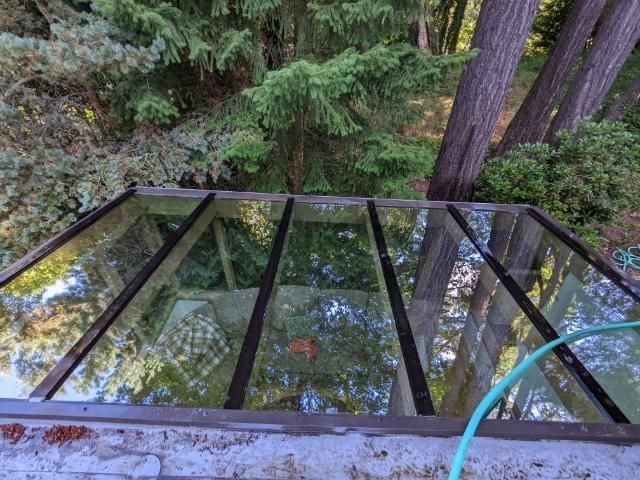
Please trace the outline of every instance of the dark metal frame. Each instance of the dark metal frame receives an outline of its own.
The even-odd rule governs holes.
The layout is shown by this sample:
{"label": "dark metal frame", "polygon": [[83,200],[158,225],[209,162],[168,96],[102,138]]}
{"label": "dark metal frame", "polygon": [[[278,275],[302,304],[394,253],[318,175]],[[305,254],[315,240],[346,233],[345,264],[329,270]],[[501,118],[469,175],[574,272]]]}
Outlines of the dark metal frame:
{"label": "dark metal frame", "polygon": [[436,415],[435,409],[432,400],[425,378],[424,371],[419,357],[410,325],[397,281],[394,269],[388,254],[386,243],[374,202],[369,199],[367,206],[380,262],[393,315],[411,390],[418,415],[429,416]]}
{"label": "dark metal frame", "polygon": [[[461,436],[469,419],[426,416],[421,417],[332,414],[307,414],[291,412],[196,408],[56,401],[32,402],[21,400],[0,400],[0,419],[9,419],[43,421],[94,422],[113,424],[208,427],[237,430],[266,431],[290,433],[331,434],[338,435],[352,433],[375,435],[413,435],[442,437]],[[564,440],[596,442],[625,445],[640,444],[640,425],[598,423],[594,424],[539,421],[505,420],[486,419],[482,421],[475,436],[529,440]]]}
{"label": "dark metal frame", "polygon": [[[493,254],[488,246],[479,240],[476,234],[456,207],[450,203],[448,207],[450,213],[484,259],[530,321],[547,343],[560,337],[559,335],[516,282],[506,269]],[[618,423],[631,423],[627,417],[568,346],[564,343],[554,348],[554,352],[562,364],[576,381],[599,411],[608,421]]]}
{"label": "dark metal frame", "polygon": [[[366,207],[371,198],[359,197],[345,197],[306,195],[272,194],[249,192],[164,188],[150,187],[137,187],[136,193],[147,196],[153,195],[162,196],[170,196],[196,198],[203,198],[209,192],[214,191],[219,199],[246,200],[278,201],[284,202],[290,198],[294,199],[296,203],[317,204],[330,204],[360,206]],[[447,209],[447,205],[452,202],[442,201],[416,200],[388,199],[374,199],[375,205],[381,207],[423,208],[436,209]],[[516,213],[526,213],[530,205],[506,204],[496,204],[472,202],[453,202],[460,209],[469,209],[489,211],[506,211]]]}
{"label": "dark metal frame", "polygon": [[[550,231],[640,304],[640,285],[538,208],[525,205],[504,205],[467,202],[444,202],[401,200],[375,200],[353,197],[300,196],[180,189],[139,188],[128,190],[0,273],[0,288],[45,257],[134,194],[189,197],[204,199],[192,213],[61,361],[32,393],[29,400],[0,400],[0,417],[75,419],[87,421],[119,421],[123,422],[221,426],[237,428],[343,432],[352,430],[373,433],[410,433],[426,435],[460,435],[467,420],[436,417],[390,417],[339,415],[311,415],[240,410],[248,382],[290,220],[293,203],[324,203],[367,207],[409,377],[418,415],[433,415],[433,407],[413,339],[393,268],[389,260],[384,237],[375,207],[427,208],[448,210],[547,342],[559,336],[487,247],[481,243],[458,209],[469,210],[500,211],[529,215]],[[287,202],[278,230],[240,357],[235,373],[224,410],[64,402],[48,400],[132,299],[173,248],[211,203],[214,196],[219,199],[256,200]],[[601,441],[619,443],[640,442],[640,425],[625,425],[629,421],[565,344],[555,351],[561,361],[607,420],[619,423],[593,425],[578,423],[548,422],[525,422],[510,420],[486,420],[480,428],[479,435],[520,438],[551,438]]]}

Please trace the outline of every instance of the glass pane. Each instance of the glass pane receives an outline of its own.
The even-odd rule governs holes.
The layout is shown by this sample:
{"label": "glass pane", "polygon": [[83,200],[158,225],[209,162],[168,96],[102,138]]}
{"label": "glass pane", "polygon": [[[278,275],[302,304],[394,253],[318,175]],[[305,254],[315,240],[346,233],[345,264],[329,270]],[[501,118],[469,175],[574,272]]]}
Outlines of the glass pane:
{"label": "glass pane", "polygon": [[124,202],[0,290],[0,340],[2,355],[0,362],[0,398],[25,398],[44,377],[143,266],[197,204],[197,200],[178,198],[154,198],[134,196]]}
{"label": "glass pane", "polygon": [[[446,210],[378,208],[391,259],[396,271],[414,336],[437,413],[441,416],[468,417],[493,385],[499,381],[517,364],[543,343],[542,338]],[[551,355],[530,370],[525,378],[503,397],[503,402],[492,412],[492,417],[538,420],[586,421],[598,422],[603,420],[586,396],[555,356]]]}
{"label": "glass pane", "polygon": [[222,407],[227,393],[277,227],[283,210],[283,203],[248,201],[215,200],[186,234],[55,396],[55,400],[80,400],[139,404]]}
{"label": "glass pane", "polygon": [[246,398],[245,408],[330,413],[415,414],[404,368],[398,368],[400,352],[394,321],[390,310],[366,208],[331,205],[315,205],[295,204],[288,240],[281,259],[278,284],[272,296]]}
{"label": "glass pane", "polygon": [[[597,325],[627,321],[640,320],[640,305],[531,217],[525,214],[518,215],[488,212],[470,212],[470,224],[479,231],[483,240],[493,242],[504,250],[503,263],[521,287],[560,334],[567,333]],[[640,332],[633,330],[595,336],[573,344],[571,348],[632,422],[640,423],[640,358]],[[525,259],[522,252],[531,252]]]}

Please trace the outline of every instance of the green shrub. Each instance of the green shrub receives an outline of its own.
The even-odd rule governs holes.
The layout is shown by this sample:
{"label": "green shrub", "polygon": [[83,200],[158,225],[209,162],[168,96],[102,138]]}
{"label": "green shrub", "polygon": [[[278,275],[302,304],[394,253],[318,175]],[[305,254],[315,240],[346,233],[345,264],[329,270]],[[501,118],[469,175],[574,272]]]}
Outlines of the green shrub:
{"label": "green shrub", "polygon": [[506,203],[521,203],[537,205],[589,240],[594,240],[593,223],[609,224],[620,214],[638,208],[640,199],[640,135],[631,132],[621,123],[587,121],[582,124],[577,135],[567,131],[560,134],[557,147],[544,144],[526,145],[516,148],[502,158],[493,158],[487,161],[477,184],[475,198],[479,201]]}

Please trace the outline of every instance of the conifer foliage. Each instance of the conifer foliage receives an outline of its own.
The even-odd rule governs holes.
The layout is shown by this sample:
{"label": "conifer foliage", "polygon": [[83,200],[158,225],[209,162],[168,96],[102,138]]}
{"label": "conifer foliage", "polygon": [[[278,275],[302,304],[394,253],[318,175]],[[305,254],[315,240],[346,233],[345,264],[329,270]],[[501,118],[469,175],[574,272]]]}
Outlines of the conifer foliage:
{"label": "conifer foliage", "polygon": [[[433,143],[403,136],[403,129],[420,116],[408,101],[413,93],[434,87],[448,68],[458,66],[473,54],[433,57],[408,44],[409,25],[421,9],[421,0],[312,0],[40,0],[36,3],[7,0],[0,5],[0,56],[0,179],[13,187],[0,193],[0,233],[21,229],[21,239],[2,233],[3,264],[54,231],[62,229],[80,215],[131,185],[180,185],[269,191],[377,195],[410,195],[408,180],[425,176],[433,166]],[[62,193],[53,199],[34,186],[43,184]]]}

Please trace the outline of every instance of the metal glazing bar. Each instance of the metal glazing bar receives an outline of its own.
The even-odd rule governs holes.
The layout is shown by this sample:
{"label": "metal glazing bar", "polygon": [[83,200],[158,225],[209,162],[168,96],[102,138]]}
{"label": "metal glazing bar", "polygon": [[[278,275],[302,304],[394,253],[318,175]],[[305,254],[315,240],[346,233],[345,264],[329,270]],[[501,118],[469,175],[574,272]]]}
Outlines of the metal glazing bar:
{"label": "metal glazing bar", "polygon": [[56,365],[40,383],[30,395],[30,401],[41,401],[51,398],[77,366],[85,357],[106,331],[144,285],[149,278],[167,257],[171,251],[204,212],[214,199],[215,194],[211,193],[198,205],[180,226],[166,241],[113,301],[69,351]]}
{"label": "metal glazing bar", "polygon": [[129,189],[120,195],[80,220],[67,229],[44,244],[39,248],[24,257],[0,273],[0,289],[8,283],[67,242],[136,193],[134,189]]}
{"label": "metal glazing bar", "polygon": [[367,206],[381,266],[393,314],[410,385],[417,413],[424,416],[435,415],[435,411],[425,378],[423,370],[400,291],[394,269],[388,254],[386,243],[374,202],[369,200]]}
{"label": "metal glazing bar", "polygon": [[[556,339],[559,335],[516,282],[507,270],[493,254],[487,245],[480,241],[474,231],[460,212],[455,206],[450,204],[448,208],[450,213],[507,290],[547,343]],[[631,423],[627,417],[579,359],[565,343],[553,349],[562,364],[566,368],[598,410],[608,421],[619,423]]]}
{"label": "metal glazing bar", "polygon": [[294,199],[290,197],[286,203],[282,217],[276,234],[266,269],[263,275],[260,287],[237,362],[234,373],[224,405],[224,409],[241,409],[244,402],[245,394],[247,389],[264,323],[266,312],[275,282],[281,256],[292,215]]}
{"label": "metal glazing bar", "polygon": [[622,274],[618,269],[614,268],[605,261],[568,229],[551,220],[547,215],[541,214],[536,208],[528,208],[527,213],[545,228],[552,233],[581,257],[617,285],[621,289],[631,296],[636,302],[640,303],[640,288],[636,285],[634,281]]}

